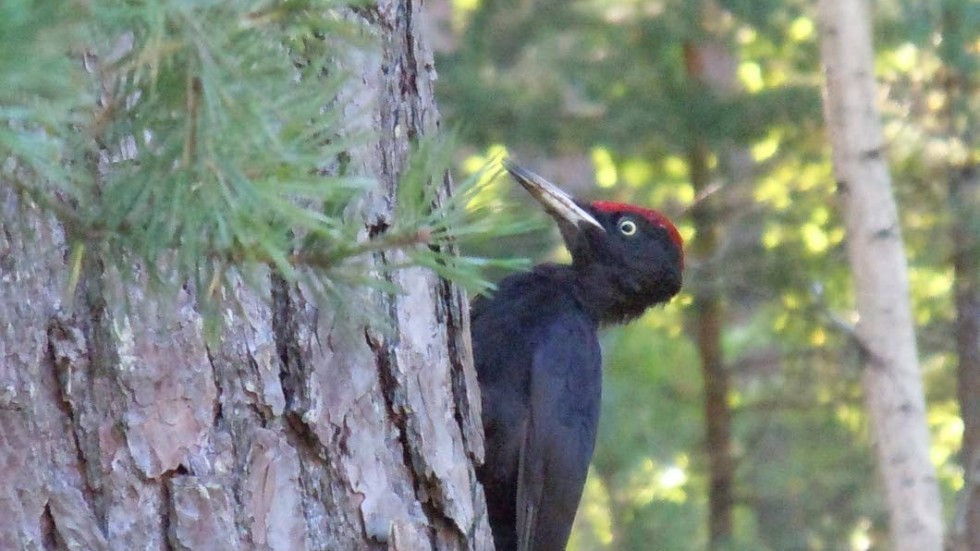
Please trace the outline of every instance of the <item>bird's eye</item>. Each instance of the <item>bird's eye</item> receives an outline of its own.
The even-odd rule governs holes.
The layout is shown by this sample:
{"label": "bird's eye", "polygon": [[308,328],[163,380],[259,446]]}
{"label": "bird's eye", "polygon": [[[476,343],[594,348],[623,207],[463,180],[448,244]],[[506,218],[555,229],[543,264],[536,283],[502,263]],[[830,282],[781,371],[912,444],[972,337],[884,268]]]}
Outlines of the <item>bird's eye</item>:
{"label": "bird's eye", "polygon": [[618,226],[621,233],[626,236],[631,236],[635,234],[637,230],[636,223],[628,219],[624,219],[620,221]]}

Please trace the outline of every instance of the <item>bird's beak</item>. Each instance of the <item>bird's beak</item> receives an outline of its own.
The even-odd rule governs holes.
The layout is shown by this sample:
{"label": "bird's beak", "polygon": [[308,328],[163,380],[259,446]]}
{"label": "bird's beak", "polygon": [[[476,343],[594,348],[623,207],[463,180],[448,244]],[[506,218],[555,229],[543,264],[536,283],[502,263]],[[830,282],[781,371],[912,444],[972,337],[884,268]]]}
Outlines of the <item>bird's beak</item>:
{"label": "bird's beak", "polygon": [[544,207],[547,212],[561,223],[566,223],[580,229],[586,224],[594,226],[600,230],[605,231],[603,227],[592,215],[576,204],[570,196],[540,176],[517,165],[509,159],[505,159],[502,164],[511,175]]}

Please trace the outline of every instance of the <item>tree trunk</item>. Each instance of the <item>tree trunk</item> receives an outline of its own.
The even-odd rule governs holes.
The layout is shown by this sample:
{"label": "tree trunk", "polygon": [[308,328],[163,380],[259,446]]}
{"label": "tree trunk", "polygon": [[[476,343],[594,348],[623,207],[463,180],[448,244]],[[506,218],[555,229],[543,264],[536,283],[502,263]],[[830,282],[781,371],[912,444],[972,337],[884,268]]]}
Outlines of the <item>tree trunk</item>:
{"label": "tree trunk", "polygon": [[[724,307],[718,265],[718,239],[721,223],[719,219],[718,194],[712,194],[708,147],[698,133],[700,129],[691,130],[691,143],[687,156],[690,178],[698,202],[691,211],[696,236],[690,248],[693,257],[700,261],[692,279],[693,309],[693,324],[703,379],[706,450],[709,474],[709,544],[712,549],[722,548],[733,536],[734,491],[736,466],[733,454],[732,434],[733,412],[728,400],[731,386],[731,375],[722,355],[722,335],[724,319]],[[729,51],[721,44],[706,39],[699,43],[689,41],[684,44],[684,57],[687,76],[697,93],[731,94],[735,87],[735,62]],[[711,19],[719,16],[719,9],[712,3],[707,3],[701,26],[711,28]],[[720,156],[730,152],[718,152]]]}
{"label": "tree trunk", "polygon": [[[954,333],[957,361],[957,389],[963,432],[960,461],[964,471],[964,484],[950,530],[951,546],[958,551],[980,550],[980,283],[980,172],[975,159],[966,154],[959,160],[951,153],[948,168],[948,200],[951,217],[951,234],[955,308]],[[975,34],[968,17],[969,3],[958,0],[947,0],[942,3],[942,40],[939,50],[943,63],[942,73],[946,102],[947,139],[951,145],[959,142],[965,151],[976,150],[976,87],[975,60],[969,48]]]}
{"label": "tree trunk", "polygon": [[877,107],[869,8],[865,1],[820,0],[822,56],[826,74],[825,113],[832,144],[834,170],[847,233],[848,255],[854,278],[857,309],[860,316],[857,333],[867,358],[862,382],[890,521],[890,535],[894,550],[923,551],[943,549],[942,511],[935,472],[929,458],[929,435],[908,290],[907,264],[885,154],[885,146]]}
{"label": "tree trunk", "polygon": [[[709,473],[709,533],[711,549],[718,548],[732,537],[735,463],[732,454],[732,412],[728,403],[730,375],[723,362],[721,342],[723,308],[718,281],[714,268],[717,245],[718,222],[713,200],[703,201],[692,211],[697,237],[690,250],[703,261],[694,287],[693,319],[704,387],[704,406],[706,449]],[[704,147],[693,147],[688,157],[691,176],[696,193],[704,191],[708,186],[707,152]]]}
{"label": "tree trunk", "polygon": [[975,166],[951,167],[950,182],[950,203],[953,216],[951,232],[953,247],[954,299],[956,311],[954,329],[957,357],[957,394],[964,428],[960,456],[964,472],[964,483],[957,512],[951,533],[962,551],[980,549],[980,239],[977,218],[980,213],[980,177]]}
{"label": "tree trunk", "polygon": [[[84,263],[76,297],[63,297],[71,268],[62,229],[52,218],[0,187],[0,506],[0,549],[273,549],[492,549],[485,507],[471,462],[482,459],[480,407],[470,353],[466,295],[423,268],[398,271],[391,279],[405,292],[395,295],[367,290],[350,300],[352,309],[375,308],[387,317],[384,324],[358,326],[345,315],[318,308],[304,289],[271,276],[264,291],[241,285],[222,310],[226,328],[217,340],[206,342],[192,292],[162,299],[123,282],[95,259]],[[377,178],[379,186],[364,203],[364,235],[390,227],[395,192],[413,137],[437,130],[431,53],[420,36],[420,5],[409,0],[380,2],[360,14],[379,34],[378,50],[358,59],[356,87],[345,92],[364,107],[349,125],[373,130],[376,140],[352,154],[352,165]],[[398,252],[374,258],[376,264],[403,260]]]}

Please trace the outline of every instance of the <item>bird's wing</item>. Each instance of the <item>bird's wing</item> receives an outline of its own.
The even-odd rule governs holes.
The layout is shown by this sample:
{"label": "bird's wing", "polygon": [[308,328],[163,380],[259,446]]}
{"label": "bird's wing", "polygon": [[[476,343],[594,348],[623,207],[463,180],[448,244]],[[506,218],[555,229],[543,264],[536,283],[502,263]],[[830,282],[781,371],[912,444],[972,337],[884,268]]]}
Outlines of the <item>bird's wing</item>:
{"label": "bird's wing", "polygon": [[518,551],[531,551],[536,521],[536,513],[540,504],[543,486],[540,482],[543,474],[540,462],[540,454],[535,454],[533,450],[534,443],[530,441],[533,430],[529,430],[532,419],[528,418],[524,425],[524,438],[521,445],[518,464],[517,509],[516,525],[518,542]]}
{"label": "bird's wing", "polygon": [[578,315],[559,316],[543,333],[541,340],[535,348],[531,369],[529,410],[525,421],[518,468],[516,531],[519,551],[563,550],[567,541],[584,485],[594,445],[598,415],[601,378],[599,345],[595,336],[595,328],[588,319]]}

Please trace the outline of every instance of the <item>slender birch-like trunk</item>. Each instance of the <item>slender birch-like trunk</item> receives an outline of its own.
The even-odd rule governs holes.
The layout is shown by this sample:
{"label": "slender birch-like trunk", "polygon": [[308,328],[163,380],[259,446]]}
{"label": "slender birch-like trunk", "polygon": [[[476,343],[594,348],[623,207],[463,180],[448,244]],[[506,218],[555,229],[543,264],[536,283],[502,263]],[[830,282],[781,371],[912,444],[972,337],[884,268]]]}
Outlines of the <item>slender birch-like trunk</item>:
{"label": "slender birch-like trunk", "polygon": [[859,322],[856,330],[866,356],[863,385],[877,461],[889,515],[892,549],[899,551],[941,551],[943,544],[942,510],[935,471],[929,457],[930,441],[909,296],[907,265],[887,161],[882,126],[876,104],[877,99],[869,6],[865,0],[820,0],[819,5],[823,62],[826,74],[824,108],[833,151],[833,162],[839,200],[846,226],[848,255],[853,275]]}

